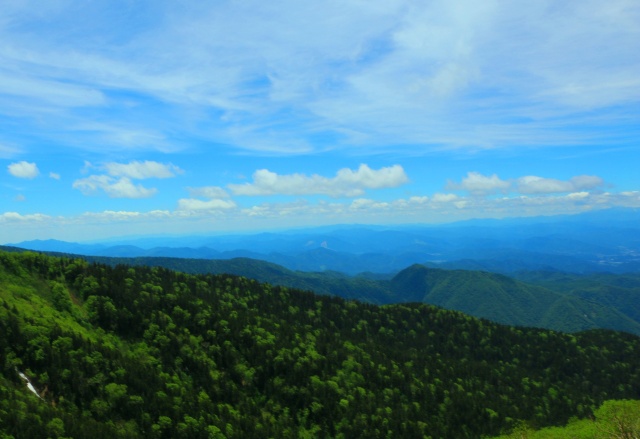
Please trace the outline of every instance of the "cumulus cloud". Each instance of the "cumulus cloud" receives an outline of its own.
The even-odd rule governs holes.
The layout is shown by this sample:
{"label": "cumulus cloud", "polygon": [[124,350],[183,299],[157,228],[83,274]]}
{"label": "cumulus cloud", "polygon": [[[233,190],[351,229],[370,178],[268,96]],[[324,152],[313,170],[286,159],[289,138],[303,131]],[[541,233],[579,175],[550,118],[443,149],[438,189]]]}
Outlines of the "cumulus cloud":
{"label": "cumulus cloud", "polygon": [[252,196],[267,195],[313,195],[320,194],[335,197],[353,197],[363,195],[366,189],[376,189],[397,187],[409,181],[401,165],[395,165],[374,170],[365,164],[361,164],[357,171],[346,168],[340,169],[332,179],[315,174],[310,176],[303,174],[280,175],[265,169],[258,170],[253,175],[253,182],[244,184],[229,184],[229,188],[234,195]]}
{"label": "cumulus cloud", "polygon": [[207,186],[209,187],[188,188],[191,197],[200,197],[212,199],[221,199],[228,198],[229,196],[228,192],[221,187],[213,186]]}
{"label": "cumulus cloud", "polygon": [[578,191],[597,188],[603,186],[604,182],[602,178],[595,176],[582,175],[573,177],[567,181],[560,180],[535,176],[527,176],[521,177],[516,181],[518,193],[527,194],[561,193]]}
{"label": "cumulus cloud", "polygon": [[191,198],[193,199],[180,199],[178,202],[178,211],[194,211],[217,210],[225,210],[235,208],[236,204],[230,200],[213,199],[205,201],[200,200]]}
{"label": "cumulus cloud", "polygon": [[[209,187],[187,188],[192,198],[187,198],[178,200],[178,204],[177,211],[183,213],[207,212],[233,209],[237,207],[236,203],[229,199],[229,194],[223,188],[215,186],[207,186]],[[207,198],[207,200],[201,200],[193,197]]]}
{"label": "cumulus cloud", "polygon": [[530,175],[521,177],[513,180],[503,180],[495,174],[487,176],[477,172],[468,172],[466,177],[460,182],[449,181],[445,188],[450,190],[461,191],[465,191],[474,196],[484,196],[499,193],[507,193],[514,192],[527,195],[538,194],[547,194],[577,192],[586,190],[595,189],[604,186],[605,182],[602,178],[597,176],[583,175],[575,176],[567,180],[561,180]]}
{"label": "cumulus cloud", "polygon": [[137,185],[133,184],[130,179],[126,177],[116,178],[105,175],[93,175],[86,178],[76,180],[73,184],[73,188],[79,190],[86,195],[91,195],[101,190],[105,192],[110,198],[147,198],[152,196],[158,191],[154,188],[146,188],[139,184]]}
{"label": "cumulus cloud", "polygon": [[84,163],[83,172],[87,172],[92,169],[105,169],[108,174],[92,175],[86,178],[76,180],[73,184],[73,188],[80,190],[84,195],[90,195],[103,190],[110,198],[148,198],[158,192],[156,188],[147,188],[139,184],[134,184],[131,180],[157,178],[162,179],[175,177],[185,171],[170,163],[166,164],[153,161],[133,161],[128,163],[110,162],[101,167],[92,165],[89,161]]}
{"label": "cumulus cloud", "polygon": [[447,194],[437,193],[432,196],[431,200],[435,203],[445,203],[454,201],[459,199],[458,195],[452,194]]}
{"label": "cumulus cloud", "polygon": [[356,210],[368,209],[385,209],[389,207],[389,203],[385,202],[379,202],[374,200],[362,198],[359,198],[352,201],[349,208]]}
{"label": "cumulus cloud", "polygon": [[171,163],[165,164],[153,161],[146,161],[142,162],[138,161],[134,161],[127,163],[122,163],[110,162],[105,164],[104,167],[109,175],[117,177],[124,177],[132,179],[140,179],[157,178],[162,179],[175,177],[178,174],[182,174],[183,170]]}
{"label": "cumulus cloud", "polygon": [[15,212],[6,212],[0,215],[0,222],[37,222],[46,220],[51,218],[50,216],[42,214],[31,214],[23,215],[19,213]]}
{"label": "cumulus cloud", "polygon": [[32,179],[36,178],[39,174],[39,170],[36,164],[24,161],[21,161],[8,165],[8,172],[15,177],[19,178]]}
{"label": "cumulus cloud", "polygon": [[506,193],[510,188],[512,184],[508,181],[502,180],[495,174],[488,176],[483,175],[477,172],[468,172],[466,177],[462,179],[460,183],[449,181],[446,188],[450,190],[457,190],[466,191],[474,195],[486,195],[498,193]]}

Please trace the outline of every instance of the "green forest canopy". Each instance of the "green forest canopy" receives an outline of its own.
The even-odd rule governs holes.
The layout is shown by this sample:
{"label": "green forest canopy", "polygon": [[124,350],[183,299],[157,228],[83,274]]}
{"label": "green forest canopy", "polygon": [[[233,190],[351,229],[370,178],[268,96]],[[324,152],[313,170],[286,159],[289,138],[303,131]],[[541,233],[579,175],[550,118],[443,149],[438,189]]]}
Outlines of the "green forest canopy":
{"label": "green forest canopy", "polygon": [[[190,275],[161,268],[101,265],[77,259],[49,257],[38,253],[0,253],[0,432],[4,437],[181,438],[393,437],[472,438],[495,435],[527,425],[538,427],[565,425],[571,418],[588,418],[606,400],[636,398],[640,395],[640,338],[626,333],[596,330],[573,334],[505,326],[423,304],[377,306],[270,285],[231,275]],[[18,372],[26,374],[37,388],[44,402],[28,391]]]}

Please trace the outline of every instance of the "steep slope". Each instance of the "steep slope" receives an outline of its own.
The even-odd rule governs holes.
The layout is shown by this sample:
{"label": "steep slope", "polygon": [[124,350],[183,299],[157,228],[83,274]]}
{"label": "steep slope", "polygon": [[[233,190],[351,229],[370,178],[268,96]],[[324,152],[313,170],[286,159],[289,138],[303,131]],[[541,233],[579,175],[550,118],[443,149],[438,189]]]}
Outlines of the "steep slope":
{"label": "steep slope", "polygon": [[433,269],[417,264],[398,273],[389,283],[394,299],[399,302],[422,302],[460,311],[476,316],[507,324],[543,327],[570,332],[596,328],[605,328],[625,331],[640,334],[640,322],[636,321],[612,307],[575,297],[562,295],[543,287],[527,284],[499,274],[477,271]]}
{"label": "steep slope", "polygon": [[567,273],[541,272],[523,272],[517,274],[518,278],[531,283],[540,285],[557,292],[615,309],[629,318],[640,322],[640,274],[630,273],[620,275],[608,274],[599,274],[579,275]]}
{"label": "steep slope", "polygon": [[[60,259],[32,253],[14,254],[0,252],[0,425],[0,434],[16,437],[139,438],[388,437],[476,438],[499,433],[519,419],[542,426],[566,422],[570,416],[591,416],[591,409],[607,399],[638,396],[640,385],[640,338],[623,333],[594,331],[571,335],[541,330],[508,327],[421,304],[376,306],[277,287],[230,275],[194,276],[158,268],[90,264],[78,259]],[[27,389],[18,372],[27,375],[44,400]]]}

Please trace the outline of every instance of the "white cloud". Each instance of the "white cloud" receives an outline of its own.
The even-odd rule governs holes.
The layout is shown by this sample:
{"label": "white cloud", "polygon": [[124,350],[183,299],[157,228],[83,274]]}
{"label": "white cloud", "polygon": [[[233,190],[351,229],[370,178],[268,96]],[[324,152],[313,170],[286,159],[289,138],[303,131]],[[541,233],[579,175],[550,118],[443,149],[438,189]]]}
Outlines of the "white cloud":
{"label": "white cloud", "polygon": [[153,161],[147,161],[141,162],[137,161],[133,161],[128,163],[122,163],[110,162],[105,164],[104,167],[109,175],[117,177],[124,177],[132,179],[140,179],[157,178],[162,179],[175,177],[178,174],[182,174],[184,171],[171,163],[165,164]]}
{"label": "white cloud", "polygon": [[8,172],[15,177],[19,178],[32,179],[36,178],[39,174],[38,168],[36,164],[24,161],[21,161],[8,165]]}
{"label": "white cloud", "polygon": [[595,176],[583,175],[571,177],[570,181],[573,186],[572,190],[594,189],[603,186],[605,183],[601,177]]}
{"label": "white cloud", "polygon": [[436,193],[431,197],[431,201],[434,203],[446,203],[458,200],[459,198],[457,195],[453,194],[448,194]]}
{"label": "white cloud", "polygon": [[89,162],[85,161],[82,172],[85,173],[92,169],[105,169],[109,175],[91,175],[85,178],[76,180],[73,184],[73,188],[79,190],[86,195],[94,194],[99,191],[104,191],[110,198],[147,198],[157,194],[157,188],[147,188],[139,184],[134,184],[131,179],[142,179],[157,178],[162,179],[175,177],[185,171],[172,164],[165,164],[153,161],[134,161],[127,163],[110,162],[101,167],[94,166]]}
{"label": "white cloud", "polygon": [[229,194],[223,188],[215,186],[207,186],[209,187],[188,188],[191,197],[202,197],[208,199],[205,201],[194,198],[182,199],[178,200],[178,204],[177,211],[181,213],[191,213],[221,211],[233,209],[237,207],[236,203],[229,199]]}
{"label": "white cloud", "polygon": [[568,194],[567,195],[566,197],[569,199],[574,200],[580,200],[588,198],[590,194],[587,192],[583,192],[576,192]]}
{"label": "white cloud", "polygon": [[386,209],[390,207],[389,203],[384,202],[380,202],[369,199],[359,198],[352,201],[350,205],[350,209],[359,210],[363,209],[367,210],[378,209]]}
{"label": "white cloud", "polygon": [[265,169],[256,171],[253,175],[253,182],[244,184],[229,184],[229,188],[234,195],[254,196],[263,195],[306,195],[321,194],[336,197],[353,197],[361,195],[368,189],[376,189],[397,187],[409,181],[401,165],[395,165],[374,170],[362,163],[356,171],[346,168],[340,169],[332,179],[314,174],[310,176],[299,174],[280,175]]}
{"label": "white cloud", "polygon": [[411,196],[408,201],[411,203],[420,204],[425,204],[429,201],[429,197],[427,196]]}
{"label": "white cloud", "polygon": [[529,176],[521,177],[516,180],[518,193],[526,194],[533,194],[556,193],[570,192],[597,188],[604,185],[604,181],[601,177],[583,175],[574,177],[567,181],[540,177],[536,176]]}
{"label": "white cloud", "polygon": [[118,210],[109,210],[98,212],[88,212],[74,217],[52,217],[42,214],[23,214],[15,212],[0,213],[0,242],[15,242],[20,239],[33,239],[34,234],[44,239],[55,236],[61,239],[74,240],[79,233],[87,239],[94,239],[98,236],[121,235],[130,233],[166,232],[167,223],[176,232],[210,231],[213,223],[218,230],[254,230],[258,227],[281,227],[284,217],[288,225],[313,225],[355,222],[362,224],[421,223],[448,222],[473,218],[495,218],[569,214],[618,206],[640,208],[640,191],[627,191],[618,193],[577,191],[566,194],[549,194],[496,197],[465,197],[452,194],[436,194],[431,197],[421,196],[385,201],[362,198],[332,202],[321,200],[316,203],[301,200],[285,203],[264,203],[244,208],[238,208],[229,200],[186,200],[179,204],[187,210],[156,210],[145,212]]}
{"label": "white cloud", "polygon": [[110,198],[147,198],[152,196],[158,191],[154,188],[148,189],[139,184],[137,185],[133,184],[130,179],[126,177],[122,177],[118,179],[107,175],[93,175],[86,178],[76,180],[73,184],[73,188],[79,190],[86,195],[91,195],[101,190],[105,192]]}
{"label": "white cloud", "polygon": [[14,198],[15,200],[16,201],[21,202],[26,200],[26,198],[23,194],[19,194]]}
{"label": "white cloud", "polygon": [[217,210],[221,210],[232,209],[236,207],[236,205],[233,201],[229,200],[213,199],[205,201],[200,200],[196,199],[180,199],[178,202],[178,211],[194,211]]}
{"label": "white cloud", "polygon": [[0,215],[0,222],[39,222],[47,220],[51,218],[50,216],[42,214],[31,214],[23,215],[19,213],[15,212],[6,212]]}
{"label": "white cloud", "polygon": [[165,210],[155,210],[146,212],[134,211],[123,211],[106,210],[99,212],[86,212],[76,217],[63,219],[64,223],[77,225],[92,224],[109,224],[113,222],[117,222],[124,223],[124,222],[145,224],[150,221],[163,221],[168,220],[175,216],[175,213]]}
{"label": "white cloud", "polygon": [[221,199],[228,198],[229,194],[223,188],[215,186],[211,186],[207,187],[188,188],[191,197],[200,197],[212,199]]}
{"label": "white cloud", "polygon": [[145,216],[142,212],[132,211],[117,211],[108,210],[100,212],[85,212],[81,217],[87,218],[103,220],[110,221],[118,221],[136,219]]}
{"label": "white cloud", "polygon": [[511,188],[511,182],[502,180],[495,174],[488,176],[483,175],[477,172],[468,172],[466,177],[459,183],[449,181],[446,188],[450,190],[457,190],[466,191],[474,195],[485,195],[497,193],[505,193]]}
{"label": "white cloud", "polygon": [[49,177],[56,180],[60,180],[61,177],[60,174],[52,172],[50,172],[49,175]]}
{"label": "white cloud", "polygon": [[515,192],[523,194],[546,194],[574,192],[598,188],[603,186],[605,183],[601,177],[585,175],[575,176],[567,180],[561,180],[536,176],[525,176],[512,180],[502,180],[496,173],[490,176],[486,176],[477,172],[468,172],[466,177],[460,182],[449,181],[445,188],[451,190],[460,191],[464,191],[476,196],[484,196],[499,193],[504,193]]}
{"label": "white cloud", "polygon": [[[640,13],[635,0],[581,1],[558,7],[554,1],[519,2],[435,1],[424,2],[396,1],[343,2],[330,0],[314,6],[290,0],[271,2],[187,2],[135,3],[125,18],[110,2],[91,2],[81,7],[86,25],[76,23],[70,4],[60,2],[41,13],[42,3],[25,0],[25,8],[11,8],[11,26],[0,27],[2,70],[0,78],[1,112],[40,122],[73,140],[82,130],[82,148],[101,148],[110,141],[125,147],[165,148],[192,135],[262,152],[295,153],[328,149],[317,133],[339,138],[334,147],[408,145],[413,149],[508,147],[586,143],[596,144],[609,132],[625,125],[624,118],[637,104],[640,95],[639,60],[637,53]],[[607,129],[584,132],[579,128],[593,118]],[[101,129],[81,130],[97,119],[104,121]],[[627,143],[635,136],[619,136],[618,143]],[[92,106],[87,115],[71,110]],[[606,109],[608,114],[593,114],[593,110]]]}

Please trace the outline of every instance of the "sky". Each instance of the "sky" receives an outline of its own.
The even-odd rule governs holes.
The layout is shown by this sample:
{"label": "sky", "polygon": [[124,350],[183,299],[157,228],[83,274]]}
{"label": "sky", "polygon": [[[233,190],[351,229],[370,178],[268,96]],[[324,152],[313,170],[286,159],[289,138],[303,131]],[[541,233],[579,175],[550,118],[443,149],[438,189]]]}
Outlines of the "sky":
{"label": "sky", "polygon": [[640,4],[637,0],[501,1],[396,0],[338,1],[198,1],[130,0],[58,1],[4,0],[0,13],[0,244],[35,239],[90,241],[120,236],[244,232],[333,224],[443,223],[467,219],[564,214],[614,207],[640,207]]}

